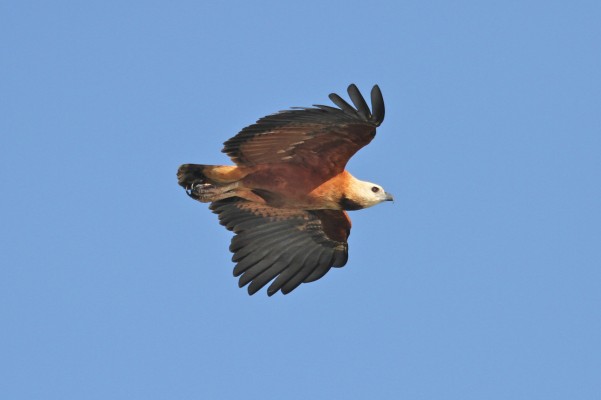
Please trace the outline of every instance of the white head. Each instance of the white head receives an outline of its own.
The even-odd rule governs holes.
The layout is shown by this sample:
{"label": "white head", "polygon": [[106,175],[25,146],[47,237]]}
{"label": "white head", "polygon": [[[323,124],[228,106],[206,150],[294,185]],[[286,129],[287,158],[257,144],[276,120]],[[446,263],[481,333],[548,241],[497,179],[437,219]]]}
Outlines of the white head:
{"label": "white head", "polygon": [[385,201],[394,201],[393,195],[386,193],[382,186],[369,182],[353,179],[345,192],[345,195],[341,204],[344,209],[349,210],[367,208]]}

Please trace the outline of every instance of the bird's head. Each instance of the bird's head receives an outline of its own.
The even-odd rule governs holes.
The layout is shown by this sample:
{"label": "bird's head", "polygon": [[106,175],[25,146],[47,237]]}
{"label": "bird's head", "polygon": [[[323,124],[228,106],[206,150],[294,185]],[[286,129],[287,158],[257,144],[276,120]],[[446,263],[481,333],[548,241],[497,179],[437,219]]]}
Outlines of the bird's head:
{"label": "bird's head", "polygon": [[377,184],[365,181],[361,181],[355,178],[345,194],[345,200],[348,205],[342,207],[349,210],[367,208],[385,201],[393,201],[394,199],[392,195],[384,190],[383,187]]}

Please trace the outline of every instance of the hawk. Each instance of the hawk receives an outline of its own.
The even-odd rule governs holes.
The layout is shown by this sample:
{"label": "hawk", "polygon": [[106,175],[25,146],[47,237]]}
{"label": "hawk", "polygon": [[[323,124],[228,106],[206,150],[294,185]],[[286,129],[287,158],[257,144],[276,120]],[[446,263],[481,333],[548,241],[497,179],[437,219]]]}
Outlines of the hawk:
{"label": "hawk", "polygon": [[345,167],[350,158],[375,137],[376,129],[383,121],[385,110],[382,94],[377,84],[371,91],[371,110],[356,86],[352,83],[347,90],[354,107],[333,92],[328,96],[337,107],[321,105],[305,108],[295,108],[263,117],[224,143],[223,152],[231,158],[235,166],[184,164],[179,167],[177,174],[178,182],[192,199],[210,204],[210,209],[218,215],[220,223],[235,234],[229,248],[233,254],[234,276],[239,277],[239,287],[247,286],[248,293],[252,295],[271,282],[267,290],[269,297],[279,291],[286,295],[302,284],[320,279],[333,267],[344,267],[348,258],[348,238],[352,227],[347,211],[363,209],[394,198],[379,185],[359,180],[346,171]]}

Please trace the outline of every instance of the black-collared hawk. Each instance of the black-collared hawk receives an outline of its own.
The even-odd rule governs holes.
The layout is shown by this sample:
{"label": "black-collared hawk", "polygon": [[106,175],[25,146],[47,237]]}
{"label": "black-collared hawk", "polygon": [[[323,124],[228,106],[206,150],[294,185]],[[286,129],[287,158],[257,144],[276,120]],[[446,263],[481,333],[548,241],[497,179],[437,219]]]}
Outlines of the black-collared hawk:
{"label": "black-collared hawk", "polygon": [[203,203],[210,202],[210,209],[218,215],[220,223],[235,233],[230,246],[235,264],[234,276],[239,276],[239,287],[248,285],[248,293],[252,295],[273,280],[267,291],[269,297],[279,290],[284,294],[288,294],[302,283],[312,282],[324,276],[331,268],[344,266],[348,258],[348,239],[351,228],[351,222],[346,211],[363,209],[393,199],[380,185],[356,179],[344,169],[350,158],[375,137],[376,129],[383,121],[385,110],[382,94],[377,84],[371,91],[372,111],[355,85],[351,84],[347,90],[354,107],[334,93],[328,96],[338,108],[320,105],[283,111],[261,118],[224,143],[223,151],[235,162],[236,166],[222,166],[191,164],[181,165],[177,173],[178,181],[190,197]]}

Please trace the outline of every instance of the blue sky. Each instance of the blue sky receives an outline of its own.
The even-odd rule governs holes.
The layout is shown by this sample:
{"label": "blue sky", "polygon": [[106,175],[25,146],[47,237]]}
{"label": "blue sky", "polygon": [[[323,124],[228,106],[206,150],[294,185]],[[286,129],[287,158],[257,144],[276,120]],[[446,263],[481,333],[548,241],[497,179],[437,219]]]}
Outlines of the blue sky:
{"label": "blue sky", "polygon": [[[0,391],[6,399],[270,399],[342,398],[351,399],[595,399],[601,392],[601,8],[593,1],[271,2],[55,2],[15,1],[0,5],[0,180],[3,190],[0,200]],[[204,205],[191,201],[176,184],[175,172],[180,163],[228,164],[220,149],[224,141],[261,116],[293,106],[329,103],[329,92],[343,93],[352,81],[364,92],[379,83],[385,98],[387,114],[375,140],[357,154],[348,167],[355,176],[382,184],[397,200],[352,214],[349,264],[286,296],[247,295],[234,280],[228,247],[230,235]]]}

